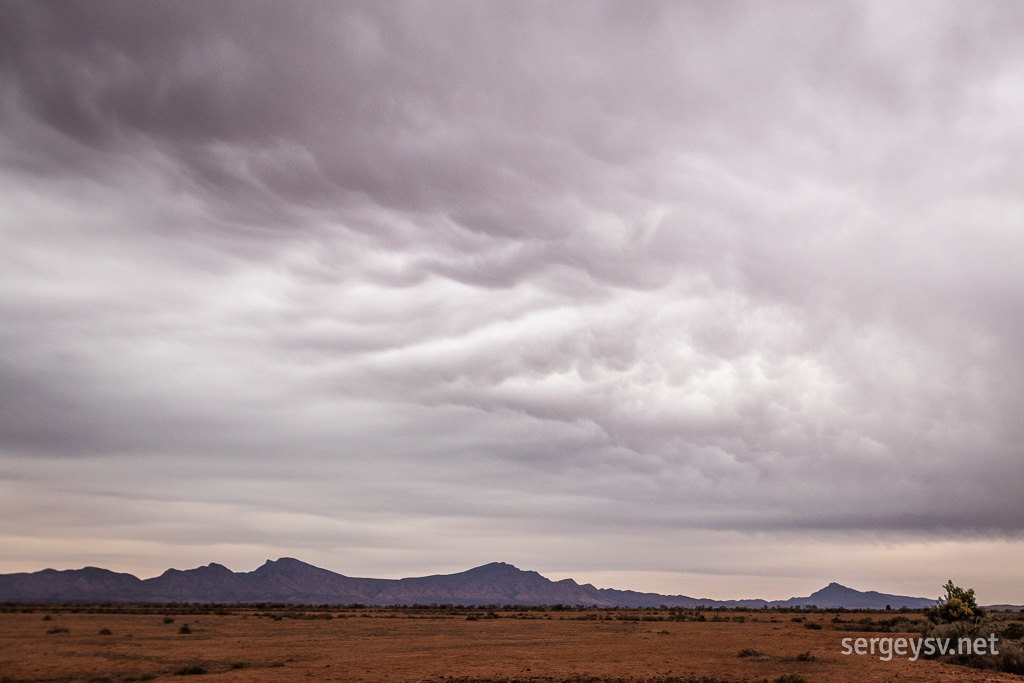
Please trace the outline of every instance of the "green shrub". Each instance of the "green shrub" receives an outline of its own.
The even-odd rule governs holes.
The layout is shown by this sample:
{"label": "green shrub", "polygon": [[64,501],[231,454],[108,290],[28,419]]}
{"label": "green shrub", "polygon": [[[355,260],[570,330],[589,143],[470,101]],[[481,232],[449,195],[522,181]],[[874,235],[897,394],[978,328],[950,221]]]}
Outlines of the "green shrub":
{"label": "green shrub", "polygon": [[962,589],[949,580],[944,587],[946,595],[940,598],[936,607],[925,610],[925,614],[933,620],[948,623],[985,617],[985,612],[978,606],[974,589]]}

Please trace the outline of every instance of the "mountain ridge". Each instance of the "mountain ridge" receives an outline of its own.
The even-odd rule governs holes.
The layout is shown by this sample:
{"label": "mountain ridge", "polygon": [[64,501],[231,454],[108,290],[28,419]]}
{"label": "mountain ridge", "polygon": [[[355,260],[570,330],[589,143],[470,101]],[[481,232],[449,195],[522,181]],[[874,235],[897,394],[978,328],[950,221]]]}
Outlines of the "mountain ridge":
{"label": "mountain ridge", "polygon": [[591,584],[580,584],[570,578],[553,581],[532,570],[522,570],[505,562],[493,562],[456,573],[394,579],[350,577],[285,556],[275,561],[270,559],[250,572],[235,572],[217,562],[187,570],[168,569],[158,576],[146,579],[97,567],[68,570],[46,569],[29,573],[0,574],[0,601],[137,602],[251,603],[405,605],[417,604],[576,605],[603,607],[807,607],[859,609],[920,608],[935,605],[935,600],[852,589],[834,582],[808,596],[775,601],[757,599],[723,600],[595,587]]}

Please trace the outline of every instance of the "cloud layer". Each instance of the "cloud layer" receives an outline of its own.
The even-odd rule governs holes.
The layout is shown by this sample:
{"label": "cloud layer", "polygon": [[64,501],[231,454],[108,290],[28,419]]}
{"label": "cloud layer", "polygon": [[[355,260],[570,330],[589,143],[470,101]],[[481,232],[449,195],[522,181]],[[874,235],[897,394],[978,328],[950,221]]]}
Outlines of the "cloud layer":
{"label": "cloud layer", "polygon": [[[713,4],[641,3],[241,3],[9,2],[0,7],[0,441],[3,536],[17,567],[123,554],[160,568],[191,545],[209,561],[250,560],[283,548],[346,573],[386,574],[500,559],[540,569],[717,573],[736,533],[757,549],[786,541],[855,561],[869,538],[897,544],[995,542],[1004,558],[970,577],[1015,601],[1007,576],[1022,547],[1024,356],[1024,128],[1024,10],[1016,3]],[[700,562],[664,549],[680,542],[709,549]],[[628,558],[602,547],[610,539],[634,549]],[[767,564],[762,576],[793,576]]]}

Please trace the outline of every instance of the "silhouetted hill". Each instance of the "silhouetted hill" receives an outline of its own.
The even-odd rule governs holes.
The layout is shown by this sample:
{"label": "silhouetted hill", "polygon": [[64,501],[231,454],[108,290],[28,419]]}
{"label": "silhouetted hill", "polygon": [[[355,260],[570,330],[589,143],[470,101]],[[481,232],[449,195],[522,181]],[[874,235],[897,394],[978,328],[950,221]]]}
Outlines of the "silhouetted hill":
{"label": "silhouetted hill", "polygon": [[73,601],[108,600],[110,596],[124,596],[117,599],[125,601],[139,600],[143,598],[142,581],[133,575],[94,567],[87,567],[77,570],[61,570],[47,569],[37,572],[0,575],[0,599],[7,600]]}
{"label": "silhouetted hill", "polygon": [[552,581],[534,571],[523,571],[507,563],[495,562],[454,574],[397,579],[352,578],[290,558],[267,562],[251,572],[235,572],[217,563],[187,570],[169,569],[159,576],[142,581],[134,576],[93,567],[60,571],[48,569],[39,572],[0,575],[0,601],[180,602],[215,603],[276,602],[294,604],[344,604],[391,605],[395,604],[520,605],[568,605],[642,607],[788,607],[815,605],[820,607],[873,608],[925,607],[934,604],[933,600],[858,591],[833,583],[807,597],[783,601],[745,600],[720,601],[684,596],[598,588],[569,579]]}
{"label": "silhouetted hill", "polygon": [[812,605],[822,608],[844,607],[850,609],[884,609],[888,607],[895,609],[906,607],[915,609],[934,606],[937,600],[885,594],[874,591],[860,592],[834,582],[804,598],[792,598],[783,602],[769,603],[773,606],[791,607]]}

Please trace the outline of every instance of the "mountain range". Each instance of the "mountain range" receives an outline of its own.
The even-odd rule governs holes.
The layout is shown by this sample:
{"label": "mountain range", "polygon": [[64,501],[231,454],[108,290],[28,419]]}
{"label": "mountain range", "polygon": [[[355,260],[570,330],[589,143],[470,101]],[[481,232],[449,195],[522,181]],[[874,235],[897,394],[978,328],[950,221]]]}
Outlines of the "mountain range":
{"label": "mountain range", "polygon": [[48,569],[30,573],[0,574],[0,601],[15,602],[38,601],[44,602],[247,603],[405,605],[420,604],[489,605],[579,605],[603,607],[793,607],[814,605],[824,608],[921,608],[934,605],[936,600],[859,591],[832,582],[809,596],[774,602],[754,599],[721,601],[684,596],[598,588],[569,579],[552,581],[533,571],[523,571],[508,563],[495,562],[454,574],[398,579],[352,578],[287,557],[266,563],[251,572],[235,572],[217,563],[186,570],[169,569],[159,576],[143,580],[132,575],[94,567],[71,570]]}

